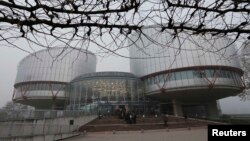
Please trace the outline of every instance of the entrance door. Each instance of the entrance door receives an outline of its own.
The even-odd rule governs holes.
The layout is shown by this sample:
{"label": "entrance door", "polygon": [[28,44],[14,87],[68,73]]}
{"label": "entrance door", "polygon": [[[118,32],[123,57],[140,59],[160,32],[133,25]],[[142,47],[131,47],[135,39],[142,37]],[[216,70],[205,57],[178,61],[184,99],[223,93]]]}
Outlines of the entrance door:
{"label": "entrance door", "polygon": [[162,114],[167,114],[172,115],[173,113],[173,105],[169,103],[165,104],[160,104],[160,110]]}

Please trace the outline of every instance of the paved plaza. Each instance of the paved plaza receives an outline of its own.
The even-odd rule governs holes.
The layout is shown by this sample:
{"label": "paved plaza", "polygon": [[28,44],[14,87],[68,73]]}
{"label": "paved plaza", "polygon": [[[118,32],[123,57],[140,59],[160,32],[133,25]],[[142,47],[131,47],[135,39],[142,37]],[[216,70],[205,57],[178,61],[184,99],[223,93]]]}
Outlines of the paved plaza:
{"label": "paved plaza", "polygon": [[168,131],[164,129],[165,130],[156,130],[144,131],[142,134],[141,131],[129,131],[117,132],[114,134],[111,132],[105,132],[89,133],[85,134],[87,135],[82,135],[68,139],[64,140],[67,141],[83,141],[81,140],[88,141],[207,141],[207,130],[204,126],[204,128],[198,128],[189,130],[185,129],[180,129],[170,130]]}

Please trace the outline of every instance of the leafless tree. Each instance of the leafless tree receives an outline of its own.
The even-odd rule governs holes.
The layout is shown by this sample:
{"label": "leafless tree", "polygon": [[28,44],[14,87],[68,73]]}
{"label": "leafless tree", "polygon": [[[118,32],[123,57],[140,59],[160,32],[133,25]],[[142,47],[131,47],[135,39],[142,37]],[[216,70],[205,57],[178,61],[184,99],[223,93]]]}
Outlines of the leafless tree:
{"label": "leafless tree", "polygon": [[[191,35],[199,35],[210,34],[213,36],[226,36],[232,38],[232,42],[250,39],[250,4],[248,0],[212,0],[208,1],[204,0],[0,0],[0,40],[1,46],[8,46],[15,47],[24,51],[30,52],[34,46],[46,48],[60,46],[74,48],[83,48],[88,49],[92,45],[99,46],[99,53],[115,54],[120,56],[127,57],[117,53],[117,50],[131,46],[127,41],[130,40],[130,34],[136,33],[142,36],[146,36],[142,29],[147,26],[153,25],[160,28],[159,32],[163,32],[171,30],[172,40],[176,39],[180,33],[187,33]],[[25,42],[31,49],[20,45],[20,41]],[[141,40],[139,35],[138,40]]]}

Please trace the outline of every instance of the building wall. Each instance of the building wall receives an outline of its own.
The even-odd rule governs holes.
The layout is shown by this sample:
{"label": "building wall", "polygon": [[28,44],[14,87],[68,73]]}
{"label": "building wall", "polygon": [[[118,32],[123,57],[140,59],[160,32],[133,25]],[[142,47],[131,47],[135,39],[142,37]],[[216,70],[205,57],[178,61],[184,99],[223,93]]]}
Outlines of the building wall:
{"label": "building wall", "polygon": [[250,105],[249,98],[250,88],[249,90],[250,84],[250,43],[249,41],[245,41],[240,48],[241,50],[239,57],[241,60],[241,65],[242,69],[244,72],[244,77],[246,85],[246,91],[245,91],[247,95],[243,94],[242,93],[240,98],[239,96],[225,98],[220,100],[219,103],[221,108],[222,114],[237,115],[249,115],[250,113],[250,108],[249,110]]}
{"label": "building wall", "polygon": [[27,56],[22,60],[20,62],[18,66],[18,70],[16,79],[15,84],[24,82],[35,81],[51,81],[68,82],[70,81],[77,76],[83,74],[93,72],[96,70],[96,58],[94,54],[90,52],[87,52],[87,56],[85,50],[81,50],[81,51],[70,49],[66,49],[64,52],[63,48],[53,48],[49,50],[42,50]]}
{"label": "building wall", "polygon": [[[65,98],[65,94],[64,90],[68,82],[69,82],[74,78],[82,74],[94,72],[96,71],[96,56],[92,53],[83,49],[79,50],[59,48],[52,48],[50,49],[42,50],[29,55],[19,62],[18,69],[15,84],[14,99],[24,104],[30,105],[41,108],[49,106],[54,102],[50,100],[61,99],[61,106]],[[49,102],[47,104],[37,103],[38,99],[43,100]]]}
{"label": "building wall", "polygon": [[[186,34],[179,34],[179,38],[172,39],[172,33],[167,31],[163,33],[158,29],[146,28],[142,30],[148,37],[142,35],[141,40],[137,40],[138,36],[136,33],[130,38],[137,42],[130,48],[130,57],[135,59],[130,59],[130,64],[131,72],[140,77],[144,80],[146,91],[147,94],[154,93],[159,93],[161,88],[169,90],[180,90],[181,87],[183,90],[193,88],[197,89],[202,88],[207,88],[217,86],[223,87],[229,89],[236,89],[240,90],[243,86],[241,79],[243,73],[240,67],[239,61],[236,57],[237,50],[235,48],[234,44],[230,44],[230,40],[226,38],[212,37],[208,35],[204,36],[190,36]],[[153,43],[149,38],[154,39]],[[223,47],[227,46],[227,48]]]}
{"label": "building wall", "polygon": [[70,88],[68,93],[69,95],[69,104],[68,109],[78,110],[82,110],[86,112],[95,111],[99,111],[106,114],[108,110],[112,114],[122,106],[128,110],[133,110],[130,108],[136,105],[138,106],[136,110],[141,110],[138,108],[142,108],[143,94],[140,80],[132,74],[123,72],[95,72],[97,73],[86,74],[78,77],[73,80],[70,84]]}
{"label": "building wall", "polygon": [[[155,41],[152,43],[146,36],[142,36],[142,41],[137,39],[138,35],[134,34],[131,39],[137,40],[135,45],[130,48],[130,57],[135,58],[144,58],[142,59],[130,59],[131,72],[140,77],[157,72],[163,71],[165,70],[181,68],[195,66],[209,66],[214,65],[235,67],[236,68],[240,68],[239,59],[230,57],[237,54],[234,44],[229,45],[229,39],[223,38],[211,39],[212,37],[207,36],[206,38],[199,36],[189,36],[184,34],[180,34],[179,40],[177,39],[172,41],[170,33],[162,33],[156,29],[149,28],[151,29],[144,29],[143,32]],[[229,46],[225,49],[222,48],[228,45]],[[220,49],[222,51],[216,51]]]}

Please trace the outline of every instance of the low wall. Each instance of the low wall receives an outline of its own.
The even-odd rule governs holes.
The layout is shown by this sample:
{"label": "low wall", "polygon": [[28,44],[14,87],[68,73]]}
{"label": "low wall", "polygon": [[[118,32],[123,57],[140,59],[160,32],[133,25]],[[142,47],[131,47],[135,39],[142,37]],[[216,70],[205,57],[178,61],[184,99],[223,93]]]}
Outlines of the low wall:
{"label": "low wall", "polygon": [[67,133],[61,134],[49,135],[45,135],[31,136],[17,137],[5,138],[1,138],[1,141],[51,141],[60,140],[76,136],[80,135],[80,133],[75,132],[73,133]]}
{"label": "low wall", "polygon": [[2,122],[0,124],[0,139],[3,138],[7,139],[8,138],[18,138],[22,137],[25,138],[29,137],[33,138],[36,136],[45,136],[52,135],[52,136],[68,134],[69,133],[73,133],[74,131],[78,131],[78,128],[83,125],[84,125],[98,117],[95,115],[85,115],[87,116],[73,117],[58,118],[52,119],[47,119],[28,121],[22,121]]}

